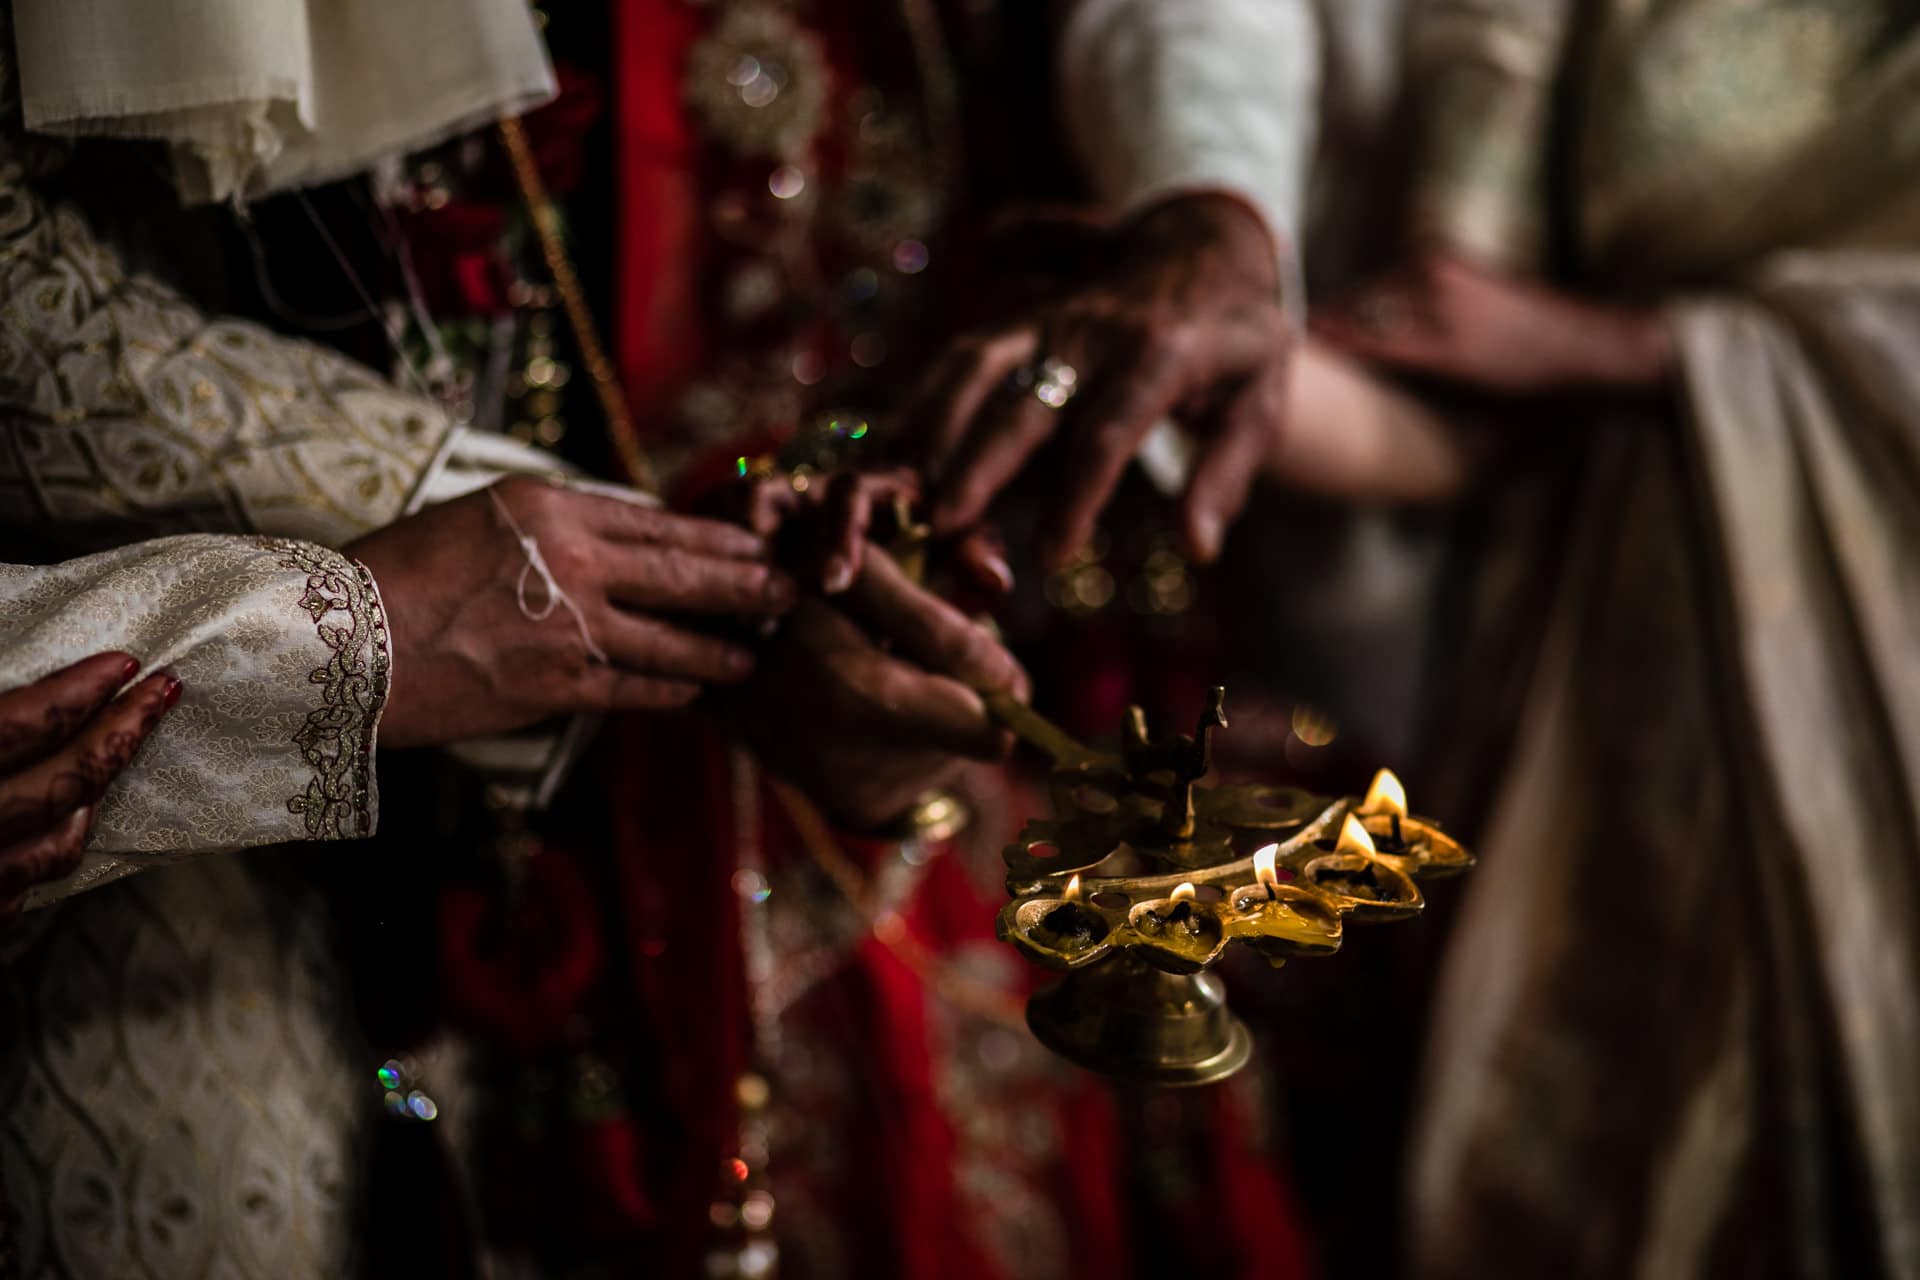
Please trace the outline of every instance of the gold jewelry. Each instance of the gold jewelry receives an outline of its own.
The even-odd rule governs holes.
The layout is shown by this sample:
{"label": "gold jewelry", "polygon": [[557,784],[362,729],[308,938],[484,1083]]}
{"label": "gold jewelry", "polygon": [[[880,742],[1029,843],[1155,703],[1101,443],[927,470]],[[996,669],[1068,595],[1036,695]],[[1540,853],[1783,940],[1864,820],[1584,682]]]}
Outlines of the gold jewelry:
{"label": "gold jewelry", "polygon": [[1079,372],[1064,360],[1047,355],[1016,371],[1013,380],[1015,388],[1030,393],[1044,405],[1053,410],[1062,409],[1078,392]]}
{"label": "gold jewelry", "polygon": [[658,479],[640,443],[618,375],[602,345],[577,274],[562,242],[558,215],[546,189],[521,122],[517,117],[500,119],[499,132],[549,270],[606,419],[608,433],[630,485],[648,493],[658,492]]}

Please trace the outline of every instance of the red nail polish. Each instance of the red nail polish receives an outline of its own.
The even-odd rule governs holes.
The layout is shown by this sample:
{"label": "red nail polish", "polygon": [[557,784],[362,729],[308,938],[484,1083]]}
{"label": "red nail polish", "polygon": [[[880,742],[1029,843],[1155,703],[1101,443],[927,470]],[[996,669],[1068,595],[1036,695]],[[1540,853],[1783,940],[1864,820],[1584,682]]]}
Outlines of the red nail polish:
{"label": "red nail polish", "polygon": [[130,656],[125,659],[120,681],[123,684],[133,679],[140,669],[140,661]]}
{"label": "red nail polish", "polygon": [[183,690],[183,684],[179,679],[170,677],[167,684],[163,698],[164,707],[169,710],[178,702]]}

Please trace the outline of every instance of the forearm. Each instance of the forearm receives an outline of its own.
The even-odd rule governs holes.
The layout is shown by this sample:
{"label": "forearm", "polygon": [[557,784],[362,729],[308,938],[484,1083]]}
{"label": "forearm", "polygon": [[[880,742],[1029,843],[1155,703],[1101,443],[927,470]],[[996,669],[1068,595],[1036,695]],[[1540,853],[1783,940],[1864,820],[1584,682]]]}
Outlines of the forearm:
{"label": "forearm", "polygon": [[161,539],[46,567],[0,566],[0,685],[23,684],[89,653],[115,649],[137,655],[150,669],[170,668],[185,686],[181,702],[152,734],[131,766],[111,785],[99,807],[85,865],[78,875],[43,896],[57,897],[140,864],[267,843],[353,838],[371,834],[378,814],[372,754],[390,678],[386,620],[376,587],[364,568],[333,551],[286,540],[196,535]]}
{"label": "forearm", "polygon": [[1484,435],[1468,423],[1457,421],[1309,336],[1296,351],[1290,375],[1287,413],[1275,423],[1264,470],[1266,480],[1286,489],[1337,499],[1400,503],[1437,503],[1457,497],[1471,482],[1485,455]]}

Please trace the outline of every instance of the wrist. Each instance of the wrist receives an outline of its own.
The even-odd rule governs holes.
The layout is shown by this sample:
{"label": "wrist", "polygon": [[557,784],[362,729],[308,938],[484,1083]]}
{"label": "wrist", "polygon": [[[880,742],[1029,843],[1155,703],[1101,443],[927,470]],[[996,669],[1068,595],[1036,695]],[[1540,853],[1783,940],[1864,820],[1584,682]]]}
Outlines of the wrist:
{"label": "wrist", "polygon": [[1662,312],[1655,310],[1616,310],[1605,316],[1604,341],[1585,343],[1584,348],[1592,363],[1591,380],[1602,388],[1629,393],[1655,392],[1671,380],[1676,356],[1672,333]]}
{"label": "wrist", "polygon": [[1279,261],[1292,249],[1250,199],[1228,188],[1199,188],[1168,195],[1139,209],[1125,224],[1128,238],[1151,245],[1167,243],[1190,252],[1208,251],[1232,264],[1232,278],[1278,297],[1282,289]]}
{"label": "wrist", "polygon": [[925,843],[940,843],[955,836],[969,824],[972,815],[970,806],[952,790],[935,788],[920,792],[905,807],[889,806],[886,813],[837,813],[833,815],[837,833],[851,846],[890,846],[906,840],[918,840]]}

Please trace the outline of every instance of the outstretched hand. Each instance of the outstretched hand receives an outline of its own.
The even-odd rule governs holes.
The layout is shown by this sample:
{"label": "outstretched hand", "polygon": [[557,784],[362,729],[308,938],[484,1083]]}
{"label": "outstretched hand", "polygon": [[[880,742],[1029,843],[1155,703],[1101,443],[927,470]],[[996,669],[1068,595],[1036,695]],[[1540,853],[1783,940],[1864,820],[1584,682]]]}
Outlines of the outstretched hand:
{"label": "outstretched hand", "polygon": [[[679,619],[689,615],[756,622],[785,613],[798,594],[792,579],[766,562],[766,541],[746,530],[521,476],[399,521],[345,548],[372,572],[385,602],[395,652],[393,689],[379,730],[384,745],[399,747],[441,744],[521,728],[563,712],[678,707],[693,701],[703,686],[739,682],[753,671],[754,654],[741,643],[692,628]],[[577,620],[525,577],[529,564],[514,529],[535,541],[551,574],[581,612]],[[589,637],[608,660],[601,662],[587,643]]]}
{"label": "outstretched hand", "polygon": [[[903,445],[924,480],[936,536],[974,527],[996,497],[1049,441],[1060,441],[1066,452],[1039,546],[1043,563],[1057,567],[1085,545],[1128,464],[1152,428],[1170,416],[1196,436],[1200,448],[1180,510],[1188,549],[1203,562],[1216,556],[1227,525],[1237,515],[1284,412],[1291,330],[1282,311],[1274,243],[1258,217],[1238,200],[1197,193],[1168,200],[1103,233],[1086,280],[1045,297],[1029,296],[1009,320],[960,339],[937,360],[900,419],[912,434]],[[1072,370],[1067,388],[1047,370]]]}
{"label": "outstretched hand", "polygon": [[85,659],[27,685],[0,693],[0,924],[18,916],[28,890],[71,874],[79,865],[96,806],[110,782],[126,768],[149,734],[180,696],[181,683],[168,673],[156,673],[121,691],[140,664],[126,653],[105,652]]}

